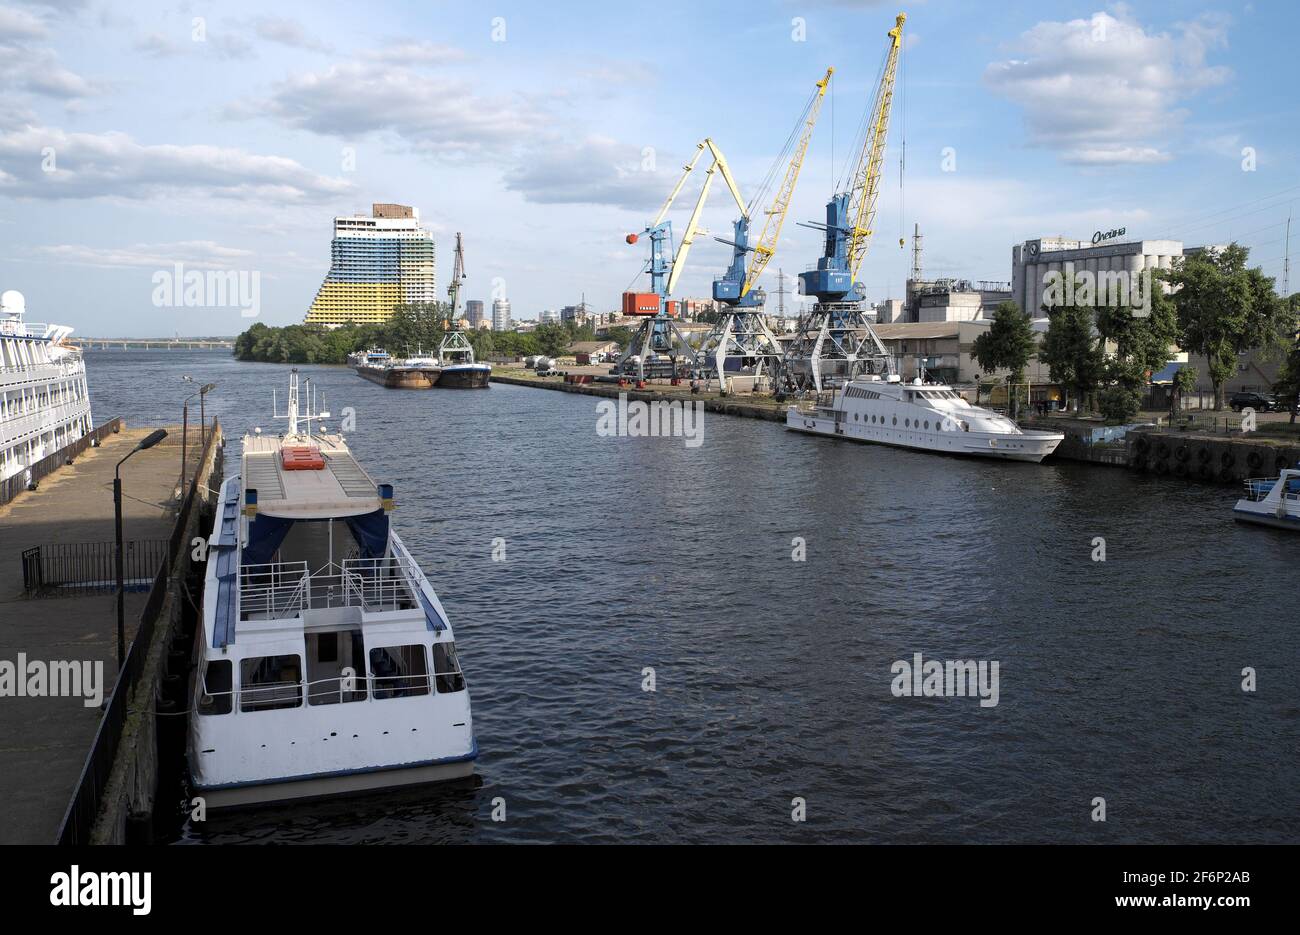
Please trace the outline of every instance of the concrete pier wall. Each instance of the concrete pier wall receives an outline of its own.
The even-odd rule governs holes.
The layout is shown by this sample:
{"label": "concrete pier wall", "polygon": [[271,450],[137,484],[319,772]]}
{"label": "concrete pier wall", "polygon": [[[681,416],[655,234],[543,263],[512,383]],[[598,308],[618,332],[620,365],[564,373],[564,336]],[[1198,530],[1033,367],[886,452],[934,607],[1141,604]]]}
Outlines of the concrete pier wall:
{"label": "concrete pier wall", "polygon": [[191,544],[209,528],[223,473],[221,431],[218,426],[205,457],[194,471],[194,502],[184,527],[179,533],[181,546],[167,575],[167,587],[140,678],[129,701],[127,717],[110,776],[100,800],[99,813],[91,833],[91,844],[128,844],[130,822],[151,823],[155,809],[160,767],[158,718],[178,716],[181,712],[159,710],[163,677],[168,674],[168,650],[177,636],[186,601],[201,601],[201,594],[188,595],[186,582],[194,559]]}

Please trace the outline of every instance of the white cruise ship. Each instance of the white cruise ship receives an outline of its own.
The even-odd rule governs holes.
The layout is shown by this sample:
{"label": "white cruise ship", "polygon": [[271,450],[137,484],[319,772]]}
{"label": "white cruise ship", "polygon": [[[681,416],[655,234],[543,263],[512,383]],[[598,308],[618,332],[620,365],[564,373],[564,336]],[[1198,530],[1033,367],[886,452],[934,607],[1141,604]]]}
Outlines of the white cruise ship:
{"label": "white cruise ship", "polygon": [[84,362],[79,349],[63,343],[72,330],[69,326],[25,322],[25,300],[20,292],[9,290],[0,295],[0,482],[27,471],[31,466],[91,432],[93,427]]}
{"label": "white cruise ship", "polygon": [[391,525],[392,487],[374,482],[352,456],[342,436],[311,422],[329,414],[299,414],[297,370],[291,374],[286,432],[277,436],[256,431],[244,437],[240,471],[224,481],[209,547],[188,745],[191,782],[208,806],[219,808],[451,779],[470,775],[477,754],[468,691],[458,660],[452,627],[435,591]]}
{"label": "white cruise ship", "polygon": [[949,386],[916,380],[904,385],[896,374],[881,376],[859,376],[820,401],[787,409],[787,427],[796,431],[934,452],[1022,461],[1038,462],[1054,451],[1064,438],[1063,433],[1020,429],[1011,419],[968,402]]}

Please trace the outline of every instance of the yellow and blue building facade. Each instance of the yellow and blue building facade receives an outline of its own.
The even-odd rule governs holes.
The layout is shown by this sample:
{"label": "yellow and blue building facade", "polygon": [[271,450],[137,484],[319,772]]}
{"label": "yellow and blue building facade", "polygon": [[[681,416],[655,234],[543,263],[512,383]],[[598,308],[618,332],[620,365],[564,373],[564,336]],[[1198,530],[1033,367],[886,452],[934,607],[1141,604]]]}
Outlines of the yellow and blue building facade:
{"label": "yellow and blue building facade", "polygon": [[305,323],[336,327],[349,322],[364,324],[386,321],[399,304],[436,301],[436,247],[432,234],[420,225],[418,212],[409,206],[390,204],[374,204],[370,218],[363,215],[335,218],[330,269],[307,314]]}

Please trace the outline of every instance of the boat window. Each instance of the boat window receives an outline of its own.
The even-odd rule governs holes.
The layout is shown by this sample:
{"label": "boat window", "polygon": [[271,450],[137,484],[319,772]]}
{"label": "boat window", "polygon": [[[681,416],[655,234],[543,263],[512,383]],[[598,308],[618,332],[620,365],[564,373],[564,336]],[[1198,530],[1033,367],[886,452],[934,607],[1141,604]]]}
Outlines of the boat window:
{"label": "boat window", "polygon": [[371,649],[369,655],[372,676],[373,694],[376,699],[396,698],[426,695],[430,692],[426,651],[422,644],[406,645]]}
{"label": "boat window", "polygon": [[231,713],[233,706],[233,666],[231,660],[217,660],[207,663],[201,687],[197,709],[200,715],[216,715]]}
{"label": "boat window", "polygon": [[464,690],[465,684],[459,664],[454,642],[445,643],[439,642],[433,645],[434,663],[437,691],[441,693],[452,693]]}
{"label": "boat window", "polygon": [[360,629],[306,634],[308,701],[309,705],[322,705],[362,701],[367,697],[364,643]]}
{"label": "boat window", "polygon": [[282,709],[299,707],[302,701],[301,672],[301,658],[296,654],[274,656],[252,657],[241,660],[240,687],[240,712]]}
{"label": "boat window", "polygon": [[928,431],[930,427],[930,423],[927,419],[924,423],[924,428]]}

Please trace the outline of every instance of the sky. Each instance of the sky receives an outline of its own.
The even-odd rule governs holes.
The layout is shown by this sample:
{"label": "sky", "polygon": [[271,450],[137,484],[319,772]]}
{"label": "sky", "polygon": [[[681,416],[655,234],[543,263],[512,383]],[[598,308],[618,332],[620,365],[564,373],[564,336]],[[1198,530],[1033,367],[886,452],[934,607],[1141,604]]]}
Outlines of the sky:
{"label": "sky", "polygon": [[[258,320],[274,325],[301,322],[328,268],[333,216],[368,212],[371,202],[411,203],[437,237],[439,289],[446,289],[456,231],[464,236],[467,275],[461,298],[509,297],[516,320],[585,299],[599,310],[618,309],[623,290],[645,287],[646,245],[624,242],[650,222],[700,140],[709,136],[726,155],[746,200],[767,174],[818,79],[833,65],[835,72],[776,254],[762,277],[774,312],[778,269],[790,278],[816,261],[822,236],[797,222],[821,220],[871,96],[897,9],[894,4],[828,0],[612,4],[607,2],[183,3],[0,0],[0,287],[25,294],[29,320],[68,323],[84,336],[233,335],[252,323],[234,301],[212,307],[160,302],[154,276],[173,269],[238,271],[259,281]],[[913,225],[921,227],[924,276],[1009,281],[1012,244],[1042,235],[1090,239],[1094,231],[1125,228],[1125,239],[1174,238],[1191,245],[1240,241],[1281,288],[1287,217],[1300,203],[1300,140],[1294,64],[1300,5],[1292,3],[927,2],[910,2],[873,241],[861,275],[870,299],[901,297],[910,268]],[[716,184],[677,294],[704,297],[727,263],[735,203]],[[696,171],[669,216],[680,233],[699,186]]]}

